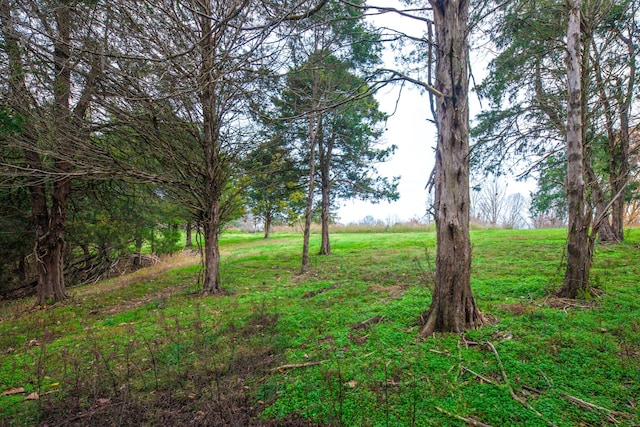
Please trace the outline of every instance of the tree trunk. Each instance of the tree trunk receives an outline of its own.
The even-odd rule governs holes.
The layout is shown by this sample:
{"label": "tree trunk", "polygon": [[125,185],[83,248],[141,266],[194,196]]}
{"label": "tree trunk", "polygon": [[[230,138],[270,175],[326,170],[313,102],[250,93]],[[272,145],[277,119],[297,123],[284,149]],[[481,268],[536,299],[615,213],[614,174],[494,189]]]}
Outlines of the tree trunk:
{"label": "tree trunk", "polygon": [[585,170],[584,172],[589,184],[592,199],[595,206],[595,218],[600,218],[599,223],[595,224],[594,225],[597,230],[597,234],[601,243],[610,243],[618,241],[616,235],[609,220],[609,216],[610,208],[604,195],[592,166],[591,166],[590,162],[585,160],[584,165]]}
{"label": "tree trunk", "polygon": [[269,209],[268,209],[265,215],[264,220],[264,238],[267,239],[270,237],[272,218],[271,210]]}
{"label": "tree trunk", "polygon": [[321,205],[321,244],[320,255],[330,255],[331,251],[330,244],[329,226],[330,218],[330,179],[331,157],[334,141],[334,135],[332,135],[325,147],[322,139],[318,140],[319,155],[320,161],[321,191],[322,198]]}
{"label": "tree trunk", "polygon": [[[43,182],[34,183],[29,186],[35,236],[34,254],[36,259],[38,276],[37,295],[37,304],[44,305],[49,300],[60,301],[68,298],[64,285],[64,273],[65,231],[69,196],[71,187],[70,176],[73,165],[57,156],[54,161],[57,178],[52,185],[51,208],[49,212],[47,201],[47,184]],[[53,41],[53,66],[55,78],[53,85],[54,106],[53,110],[55,143],[63,157],[73,154],[67,152],[65,139],[70,137],[71,125],[70,99],[71,93],[70,37],[71,19],[69,5],[64,4],[56,9],[55,18],[58,32]],[[20,36],[15,30],[9,1],[0,1],[0,15],[2,35],[5,41],[11,73],[10,77],[11,103],[16,112],[28,118],[32,110],[32,99],[28,90],[21,57],[22,50]],[[40,154],[36,151],[37,137],[28,121],[22,138],[35,148],[23,150],[26,163],[34,172],[45,169]]]}
{"label": "tree trunk", "polygon": [[219,235],[219,225],[210,219],[206,219],[204,223],[205,253],[205,260],[204,258],[205,267],[203,285],[203,293],[207,295],[219,294],[222,290],[221,286],[220,269]]}
{"label": "tree trunk", "polygon": [[314,115],[309,120],[310,157],[309,160],[309,184],[305,210],[305,221],[303,233],[303,247],[301,271],[303,273],[308,272],[309,252],[310,234],[312,210],[313,208],[313,198],[315,182],[315,149],[318,131],[321,129],[321,118]]}
{"label": "tree trunk", "polygon": [[[618,242],[622,242],[624,238],[625,192],[629,177],[629,155],[630,145],[629,122],[629,113],[635,80],[635,62],[631,60],[629,81],[626,96],[623,94],[622,83],[618,82],[619,111],[618,111],[620,123],[619,142],[617,157],[617,180],[612,183],[612,196],[614,197],[612,209],[612,227]],[[636,49],[634,43],[629,43],[629,53],[634,55]]]}
{"label": "tree trunk", "polygon": [[191,221],[188,221],[186,225],[186,240],[185,247],[191,247],[193,246],[192,235],[193,230],[193,226]]}
{"label": "tree trunk", "polygon": [[202,211],[205,244],[204,259],[205,267],[203,285],[203,294],[208,295],[216,294],[221,292],[219,237],[221,226],[221,198],[226,179],[220,154],[220,139],[221,119],[218,113],[222,106],[223,100],[219,99],[216,91],[218,83],[216,76],[220,71],[215,61],[216,51],[216,44],[213,38],[221,35],[214,31],[222,31],[221,27],[216,27],[212,20],[212,6],[209,1],[198,3],[200,10],[201,37],[200,46],[202,61],[200,72],[201,90],[200,96],[203,110],[203,122],[204,132],[201,143],[203,150],[206,169],[204,179],[204,189],[205,199]]}
{"label": "tree trunk", "polygon": [[141,263],[141,254],[143,242],[143,238],[140,236],[136,236],[135,239],[135,256],[133,261],[133,265],[134,269],[138,269],[140,267]]}
{"label": "tree trunk", "polygon": [[469,122],[468,99],[468,48],[467,41],[468,0],[430,0],[434,12],[437,50],[436,59],[436,88],[444,95],[438,98],[437,117],[438,138],[436,152],[435,205],[437,236],[436,271],[435,287],[432,300],[421,334],[428,337],[435,332],[459,332],[481,326],[486,320],[477,307],[470,287],[471,250],[469,230]]}
{"label": "tree trunk", "polygon": [[58,302],[68,298],[64,284],[63,262],[64,246],[64,223],[60,221],[60,214],[54,220],[48,212],[44,195],[44,185],[40,186],[32,186],[32,210],[34,214],[34,222],[36,233],[36,243],[34,253],[36,258],[38,279],[37,290],[37,305],[44,306],[51,300]]}
{"label": "tree trunk", "polygon": [[586,213],[585,201],[583,129],[581,62],[582,57],[580,36],[581,0],[570,0],[570,6],[567,39],[567,70],[568,92],[567,117],[567,187],[568,217],[569,221],[567,251],[567,263],[563,285],[557,292],[558,297],[575,298],[589,287],[589,275],[591,263],[591,246],[589,237],[590,213]]}

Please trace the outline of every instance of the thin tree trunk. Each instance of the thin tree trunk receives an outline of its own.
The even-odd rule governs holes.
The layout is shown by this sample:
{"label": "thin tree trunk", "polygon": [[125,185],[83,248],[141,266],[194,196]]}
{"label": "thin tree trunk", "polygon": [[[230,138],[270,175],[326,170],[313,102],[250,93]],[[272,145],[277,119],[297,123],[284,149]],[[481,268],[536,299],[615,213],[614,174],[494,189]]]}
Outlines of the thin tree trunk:
{"label": "thin tree trunk", "polygon": [[141,254],[143,242],[143,238],[140,236],[136,236],[135,241],[135,254],[136,254],[133,262],[133,266],[136,268],[140,267],[141,263]]}
{"label": "thin tree trunk", "polygon": [[[618,82],[619,106],[619,118],[620,122],[619,143],[617,158],[617,180],[612,183],[612,194],[615,199],[613,200],[612,213],[612,225],[617,241],[622,242],[624,239],[625,191],[629,177],[629,155],[630,145],[629,122],[629,112],[633,92],[635,76],[635,62],[632,62],[626,96],[623,95],[622,82]],[[629,47],[630,54],[635,54],[635,48],[632,42]]]}
{"label": "thin tree trunk", "polygon": [[[600,55],[596,44],[592,38],[590,41],[594,56],[593,68],[595,80],[600,100],[603,107],[603,114],[607,134],[609,161],[609,180],[612,197],[615,193],[614,189],[618,180],[617,154],[618,140],[614,127],[614,121],[612,107],[605,90],[605,85],[600,64]],[[618,241],[618,237],[614,229],[614,222],[613,217],[610,219],[609,211],[613,214],[612,206],[609,206],[604,193],[592,168],[589,164],[586,164],[586,175],[596,207],[595,218],[602,218],[599,225],[598,236],[601,243],[609,243]],[[583,80],[591,78],[585,75],[585,71],[583,69]],[[585,108],[584,101],[583,108]]]}
{"label": "thin tree trunk", "polygon": [[476,305],[470,285],[471,251],[469,228],[469,155],[468,66],[467,26],[469,1],[430,0],[434,12],[437,50],[436,57],[436,88],[444,95],[438,99],[437,108],[438,139],[436,151],[435,202],[437,237],[436,270],[435,286],[431,305],[427,313],[421,335],[429,336],[435,332],[459,332],[481,326],[486,320]]}
{"label": "thin tree trunk", "polygon": [[321,117],[316,117],[314,114],[309,120],[309,144],[310,148],[309,155],[309,184],[305,210],[305,221],[303,233],[303,246],[301,272],[303,273],[308,272],[310,234],[311,224],[311,220],[313,205],[313,198],[315,183],[315,150],[318,130],[321,129]]}
{"label": "thin tree trunk", "polygon": [[558,297],[574,298],[589,287],[589,275],[591,263],[591,254],[589,238],[590,214],[586,215],[585,196],[583,142],[582,79],[581,66],[581,31],[580,27],[581,11],[581,0],[571,0],[567,38],[567,70],[568,92],[567,125],[567,193],[569,225],[568,229],[567,262],[563,285],[557,292]]}
{"label": "thin tree trunk", "polygon": [[321,203],[321,244],[320,255],[330,255],[331,251],[329,230],[330,214],[330,179],[331,157],[334,141],[334,135],[332,135],[325,147],[322,139],[318,140],[320,163],[321,189],[322,200]]}
{"label": "thin tree trunk", "polygon": [[264,220],[264,238],[267,239],[270,237],[272,218],[271,209],[268,209],[265,215]]}

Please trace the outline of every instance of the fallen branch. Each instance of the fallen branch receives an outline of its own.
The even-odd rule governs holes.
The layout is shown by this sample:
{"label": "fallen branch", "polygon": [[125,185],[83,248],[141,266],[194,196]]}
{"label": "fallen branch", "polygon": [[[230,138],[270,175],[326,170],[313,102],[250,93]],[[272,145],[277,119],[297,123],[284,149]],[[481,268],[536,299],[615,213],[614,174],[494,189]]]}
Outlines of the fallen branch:
{"label": "fallen branch", "polygon": [[517,401],[543,419],[547,424],[551,426],[555,426],[556,425],[547,419],[538,411],[534,408],[525,400],[516,394],[513,388],[510,383],[509,379],[505,371],[504,367],[497,351],[493,344],[487,340],[486,344],[493,352],[499,365],[505,383],[513,399]]}
{"label": "fallen branch", "polygon": [[311,362],[300,364],[290,364],[282,365],[268,370],[273,372],[278,371],[282,372],[286,370],[303,368],[318,365],[326,362],[329,360],[323,360],[321,361]]}
{"label": "fallen branch", "polygon": [[609,414],[616,415],[622,417],[631,419],[636,417],[635,415],[628,413],[621,412],[613,410],[591,403],[565,393],[561,393],[560,396],[566,399],[570,402],[577,406],[584,408],[582,409],[592,410],[596,409],[605,412]]}
{"label": "fallen branch", "polygon": [[360,322],[352,325],[351,328],[354,329],[364,329],[367,325],[372,324],[377,324],[383,322],[385,318],[385,316],[375,316]]}
{"label": "fallen branch", "polygon": [[479,374],[465,366],[461,365],[461,369],[463,370],[463,375],[465,371],[470,373],[481,380],[487,383],[494,385],[498,385],[493,380],[483,376],[484,375]]}
{"label": "fallen branch", "polygon": [[449,416],[465,422],[468,424],[478,427],[492,427],[492,426],[481,422],[472,418],[464,417],[463,417],[459,415],[453,414],[441,408],[436,406],[436,409],[441,412]]}

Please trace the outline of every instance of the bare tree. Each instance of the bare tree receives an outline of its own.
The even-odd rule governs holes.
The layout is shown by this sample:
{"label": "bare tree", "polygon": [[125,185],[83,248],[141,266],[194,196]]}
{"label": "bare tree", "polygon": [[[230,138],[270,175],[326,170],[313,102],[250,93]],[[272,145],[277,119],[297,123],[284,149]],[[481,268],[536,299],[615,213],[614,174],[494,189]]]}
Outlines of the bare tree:
{"label": "bare tree", "polygon": [[488,183],[483,187],[478,196],[476,208],[478,212],[478,216],[486,223],[492,226],[497,226],[499,222],[503,218],[506,208],[507,190],[506,186],[502,185],[497,177],[494,177],[486,182]]}
{"label": "bare tree", "polygon": [[506,228],[523,228],[527,227],[527,221],[522,213],[528,210],[528,203],[526,198],[520,193],[514,193],[507,196],[505,202],[505,208],[502,220],[502,225]]}

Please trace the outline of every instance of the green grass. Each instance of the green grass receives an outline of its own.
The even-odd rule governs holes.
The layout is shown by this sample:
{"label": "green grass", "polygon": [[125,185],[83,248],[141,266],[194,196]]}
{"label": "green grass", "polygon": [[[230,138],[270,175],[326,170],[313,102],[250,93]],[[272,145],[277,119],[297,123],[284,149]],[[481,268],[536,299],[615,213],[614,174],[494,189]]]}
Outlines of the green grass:
{"label": "green grass", "polygon": [[[110,281],[69,290],[75,297],[68,303],[37,310],[25,309],[25,302],[3,303],[0,312],[0,392],[22,386],[26,393],[0,396],[0,425],[179,425],[183,424],[395,426],[466,426],[471,419],[493,426],[563,426],[638,425],[640,388],[640,230],[631,230],[624,244],[597,248],[592,274],[597,296],[575,302],[550,299],[547,292],[562,281],[562,264],[565,230],[473,230],[472,285],[481,310],[497,321],[476,331],[419,340],[419,315],[428,308],[431,293],[424,282],[435,255],[435,234],[431,230],[394,233],[340,233],[332,236],[332,256],[312,256],[310,272],[299,275],[301,239],[297,234],[275,234],[267,241],[258,234],[225,233],[222,238],[224,296],[202,298],[198,293],[199,266],[190,266],[164,271],[139,273],[127,282]],[[39,400],[24,400],[30,392],[38,392]],[[312,234],[312,248],[319,247],[319,236]]]}

